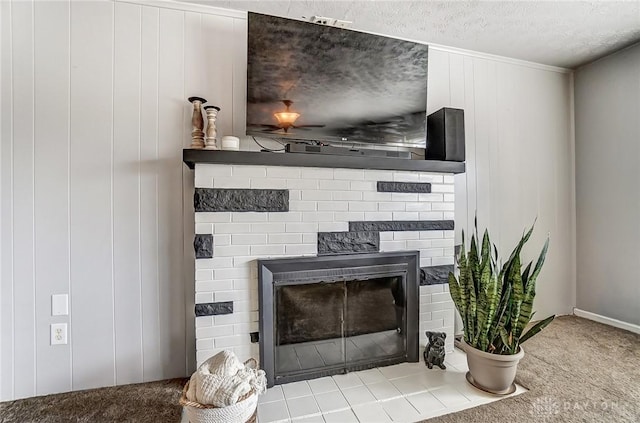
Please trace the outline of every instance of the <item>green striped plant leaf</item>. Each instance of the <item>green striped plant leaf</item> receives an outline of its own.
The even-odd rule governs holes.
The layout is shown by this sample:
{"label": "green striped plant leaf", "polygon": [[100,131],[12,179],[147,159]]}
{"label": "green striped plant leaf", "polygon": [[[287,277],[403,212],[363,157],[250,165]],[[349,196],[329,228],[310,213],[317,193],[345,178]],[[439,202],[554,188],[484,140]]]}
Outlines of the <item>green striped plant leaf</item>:
{"label": "green striped plant leaf", "polygon": [[543,320],[538,322],[526,332],[524,334],[519,341],[520,345],[538,333],[551,323],[555,317],[555,315],[552,315]]}
{"label": "green striped plant leaf", "polygon": [[526,242],[530,239],[535,223],[524,233],[505,262],[501,263],[496,245],[491,243],[488,230],[484,231],[481,245],[479,245],[477,218],[474,222],[474,233],[471,237],[468,251],[465,243],[464,230],[462,234],[462,247],[456,261],[459,270],[457,278],[453,272],[448,275],[449,291],[464,323],[464,339],[470,345],[481,350],[496,354],[516,354],[521,343],[533,336],[545,327],[554,319],[553,315],[533,326],[523,334],[533,317],[533,303],[536,291],[536,281],[542,268],[548,250],[549,240],[547,239],[535,265],[530,261],[523,271],[520,256]]}
{"label": "green striped plant leaf", "polygon": [[[549,243],[549,239],[547,238],[539,257],[533,272],[529,278],[525,286],[524,297],[520,312],[520,315],[516,326],[514,332],[516,339],[519,339],[524,330],[529,323],[532,316],[533,303],[536,292],[535,290],[537,277],[541,269],[545,259]],[[526,274],[531,265],[530,263],[525,272]]]}

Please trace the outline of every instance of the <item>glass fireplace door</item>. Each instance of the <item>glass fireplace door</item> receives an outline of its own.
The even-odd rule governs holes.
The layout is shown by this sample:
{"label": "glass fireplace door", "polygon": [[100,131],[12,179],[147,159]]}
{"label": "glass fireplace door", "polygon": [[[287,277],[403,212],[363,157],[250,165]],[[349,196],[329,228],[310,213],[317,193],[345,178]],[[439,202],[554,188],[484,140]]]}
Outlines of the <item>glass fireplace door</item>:
{"label": "glass fireplace door", "polygon": [[396,359],[399,363],[407,354],[405,327],[406,311],[404,305],[404,276],[371,276],[361,275],[356,279],[330,282],[300,283],[274,286],[274,336],[275,372],[276,379],[284,377],[291,381],[298,375],[313,373],[315,377],[372,367],[374,362],[379,363]]}
{"label": "glass fireplace door", "polygon": [[319,371],[343,367],[345,359],[344,342],[344,310],[345,286],[343,282],[283,285],[275,287],[275,335],[274,339],[275,349],[275,370],[277,376],[294,375],[311,371]]}
{"label": "glass fireplace door", "polygon": [[368,362],[377,361],[394,357],[403,357],[406,353],[405,309],[403,276],[385,276],[362,280],[346,281],[345,338],[346,363],[354,369],[365,368]]}

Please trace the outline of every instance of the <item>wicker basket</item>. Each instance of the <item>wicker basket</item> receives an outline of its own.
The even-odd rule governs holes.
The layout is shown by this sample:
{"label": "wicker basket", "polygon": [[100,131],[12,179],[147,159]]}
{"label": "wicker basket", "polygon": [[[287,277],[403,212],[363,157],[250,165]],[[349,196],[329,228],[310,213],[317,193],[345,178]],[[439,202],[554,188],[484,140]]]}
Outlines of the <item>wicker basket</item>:
{"label": "wicker basket", "polygon": [[[201,404],[187,399],[187,393],[189,386],[189,380],[183,389],[182,395],[179,402],[185,409],[190,422],[191,423],[255,423],[257,412],[258,394],[253,390],[241,397],[236,404],[231,405],[224,407],[218,407],[211,405]],[[247,364],[251,363],[255,366],[256,362],[253,358],[244,363]]]}
{"label": "wicker basket", "polygon": [[185,409],[190,422],[191,423],[256,423],[258,395],[252,391],[242,397],[238,403],[225,407],[217,407],[210,405],[206,405],[191,401],[187,399],[186,395],[189,385],[188,381],[184,388],[179,402]]}

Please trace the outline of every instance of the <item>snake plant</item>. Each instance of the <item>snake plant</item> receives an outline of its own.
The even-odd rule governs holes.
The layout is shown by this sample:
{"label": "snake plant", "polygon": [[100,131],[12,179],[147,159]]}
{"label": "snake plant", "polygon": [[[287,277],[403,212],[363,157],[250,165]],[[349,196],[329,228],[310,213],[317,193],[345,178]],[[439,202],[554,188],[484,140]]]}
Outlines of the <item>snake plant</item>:
{"label": "snake plant", "polygon": [[457,258],[459,273],[458,279],[453,273],[449,273],[449,281],[450,292],[463,321],[465,342],[476,349],[490,353],[506,355],[516,354],[521,344],[545,328],[556,316],[551,316],[537,323],[524,332],[534,314],[532,310],[536,280],[544,263],[549,243],[547,239],[535,265],[531,261],[522,271],[520,255],[523,247],[530,237],[533,230],[533,224],[530,230],[523,235],[506,262],[499,267],[499,260],[497,248],[490,240],[489,233],[485,230],[480,248],[477,243],[477,220],[475,224],[476,233],[471,238],[469,251],[465,253],[464,231],[462,235],[462,247]]}

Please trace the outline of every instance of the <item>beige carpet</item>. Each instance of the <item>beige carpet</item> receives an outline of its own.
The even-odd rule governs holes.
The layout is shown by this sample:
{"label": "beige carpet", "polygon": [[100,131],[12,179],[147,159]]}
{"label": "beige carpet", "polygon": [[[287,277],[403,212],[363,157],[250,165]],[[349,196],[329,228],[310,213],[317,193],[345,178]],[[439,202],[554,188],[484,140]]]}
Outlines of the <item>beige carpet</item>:
{"label": "beige carpet", "polygon": [[[560,317],[541,333],[527,342],[524,347],[526,354],[519,367],[517,382],[530,390],[524,394],[453,414],[429,420],[429,423],[462,422],[520,423],[537,422],[640,422],[640,336],[576,317]],[[11,402],[0,403],[0,423],[45,423],[80,422],[84,423],[137,422],[179,423],[181,410],[177,403],[185,379],[165,381],[108,388],[39,397]]]}
{"label": "beige carpet", "polygon": [[525,356],[519,365],[516,382],[527,388],[529,392],[479,407],[429,420],[429,423],[472,422],[512,423],[545,422],[640,422],[640,335],[621,330],[573,316],[559,317],[542,332],[524,344]]}
{"label": "beige carpet", "polygon": [[0,423],[111,423],[115,422],[148,423],[165,423],[181,422],[182,407],[177,403],[187,379],[172,379],[163,381],[104,388],[38,397],[8,402],[0,403]]}

